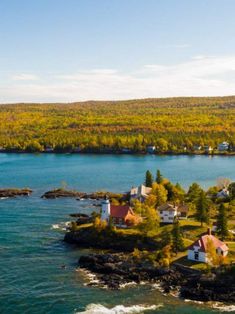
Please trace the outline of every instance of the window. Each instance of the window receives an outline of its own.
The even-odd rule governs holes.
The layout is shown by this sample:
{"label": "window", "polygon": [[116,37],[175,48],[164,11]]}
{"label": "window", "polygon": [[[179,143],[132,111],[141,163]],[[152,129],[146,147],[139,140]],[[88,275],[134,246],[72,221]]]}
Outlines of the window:
{"label": "window", "polygon": [[197,260],[199,259],[199,253],[198,252],[194,252],[194,259]]}

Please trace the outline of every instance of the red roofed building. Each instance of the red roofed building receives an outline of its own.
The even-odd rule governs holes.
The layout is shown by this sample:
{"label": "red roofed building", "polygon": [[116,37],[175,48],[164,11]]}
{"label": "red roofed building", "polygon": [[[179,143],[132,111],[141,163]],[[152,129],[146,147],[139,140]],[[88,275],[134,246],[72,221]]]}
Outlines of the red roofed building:
{"label": "red roofed building", "polygon": [[137,224],[140,222],[140,217],[139,217],[133,212],[132,208],[127,205],[111,205],[108,199],[105,199],[102,203],[101,221],[102,220],[106,220],[108,223],[112,218],[112,222],[115,226],[124,228],[132,225]]}
{"label": "red roofed building", "polygon": [[215,248],[218,255],[225,256],[228,254],[228,248],[226,244],[218,239],[214,236],[211,233],[210,229],[209,227],[208,232],[208,233],[203,235],[196,241],[191,245],[188,248],[188,259],[190,260],[203,262],[207,263],[208,262],[207,253],[207,249],[208,241],[212,241],[213,244]]}

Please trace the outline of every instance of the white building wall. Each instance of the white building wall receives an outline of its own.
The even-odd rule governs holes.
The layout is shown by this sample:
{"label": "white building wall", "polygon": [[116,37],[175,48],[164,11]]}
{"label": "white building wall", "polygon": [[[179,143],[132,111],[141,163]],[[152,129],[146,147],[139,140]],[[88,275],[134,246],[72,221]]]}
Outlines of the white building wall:
{"label": "white building wall", "polygon": [[101,219],[103,221],[109,221],[110,213],[110,204],[109,200],[104,200],[102,203]]}
{"label": "white building wall", "polygon": [[195,259],[195,252],[197,252],[197,248],[196,250],[188,250],[188,253],[187,258],[190,260],[202,262],[205,262],[203,263],[207,262],[206,255],[206,253],[202,252],[198,252],[198,259]]}
{"label": "white building wall", "polygon": [[177,211],[162,211],[162,213],[160,213],[160,218],[161,222],[166,223],[173,223],[174,221],[174,219],[177,215]]}

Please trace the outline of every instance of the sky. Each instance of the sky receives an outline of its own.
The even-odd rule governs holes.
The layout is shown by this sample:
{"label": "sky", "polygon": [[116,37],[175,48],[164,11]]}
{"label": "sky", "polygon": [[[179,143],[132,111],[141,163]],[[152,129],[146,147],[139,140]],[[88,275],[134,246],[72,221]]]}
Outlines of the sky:
{"label": "sky", "polygon": [[192,96],[212,96],[235,95],[235,0],[62,0],[0,0],[0,103],[25,102],[68,102],[88,100],[114,100],[159,97]]}

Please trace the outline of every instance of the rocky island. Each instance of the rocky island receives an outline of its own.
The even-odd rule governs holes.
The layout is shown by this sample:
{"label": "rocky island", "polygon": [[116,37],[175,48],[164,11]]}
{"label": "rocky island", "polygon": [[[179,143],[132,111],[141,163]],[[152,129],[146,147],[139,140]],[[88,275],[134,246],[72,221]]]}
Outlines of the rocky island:
{"label": "rocky island", "polygon": [[28,188],[19,189],[17,188],[9,188],[7,189],[0,189],[0,198],[10,197],[23,196],[29,196],[32,192],[32,190]]}
{"label": "rocky island", "polygon": [[45,192],[41,197],[44,198],[51,199],[68,197],[73,198],[77,198],[78,200],[83,199],[88,199],[99,200],[103,199],[105,195],[111,199],[116,199],[117,201],[121,201],[127,199],[127,194],[120,193],[116,193],[105,191],[100,191],[89,193],[74,190],[70,190],[62,188],[58,188],[50,191]]}

